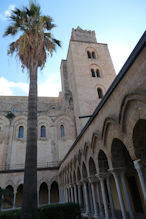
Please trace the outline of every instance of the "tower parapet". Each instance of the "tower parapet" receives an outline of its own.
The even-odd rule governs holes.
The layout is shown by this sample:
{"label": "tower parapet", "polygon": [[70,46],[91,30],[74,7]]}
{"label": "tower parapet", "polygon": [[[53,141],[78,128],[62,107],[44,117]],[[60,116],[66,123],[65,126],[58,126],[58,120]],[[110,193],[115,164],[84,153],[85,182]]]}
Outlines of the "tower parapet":
{"label": "tower parapet", "polygon": [[71,40],[75,41],[79,41],[88,42],[97,43],[95,32],[96,31],[86,30],[81,29],[78,25],[77,29],[72,28]]}

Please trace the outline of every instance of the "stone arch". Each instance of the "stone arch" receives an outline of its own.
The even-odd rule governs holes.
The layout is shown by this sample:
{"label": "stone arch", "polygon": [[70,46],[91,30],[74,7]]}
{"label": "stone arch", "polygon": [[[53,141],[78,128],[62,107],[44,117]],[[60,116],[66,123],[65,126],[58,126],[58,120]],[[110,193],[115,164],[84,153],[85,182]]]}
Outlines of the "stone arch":
{"label": "stone arch", "polygon": [[[70,138],[73,138],[71,137],[76,135],[75,134],[74,125],[72,119],[65,115],[61,116],[60,116],[56,119],[55,124],[57,128],[57,133],[58,139]],[[60,130],[61,124],[64,128],[64,134],[63,138],[61,136],[61,131],[60,133],[61,128]]]}
{"label": "stone arch", "polygon": [[[88,56],[88,52],[89,54],[90,52],[91,60],[93,58],[94,59],[92,56],[92,52],[96,53],[95,54],[95,57],[97,60],[98,56],[98,52],[96,47],[96,49],[90,46],[91,47],[87,46],[89,47],[86,47],[85,52]],[[88,57],[88,58],[90,57],[86,56]]]}
{"label": "stone arch", "polygon": [[108,160],[106,155],[104,151],[102,150],[100,150],[98,154],[98,160],[99,172],[107,172],[109,168]]}
{"label": "stone arch", "polygon": [[44,182],[42,182],[39,189],[39,204],[47,204],[48,202],[48,185]]}
{"label": "stone arch", "polygon": [[133,143],[135,154],[138,159],[142,159],[141,160],[144,166],[146,166],[146,119],[139,119],[136,123],[133,130]]}
{"label": "stone arch", "polygon": [[102,94],[104,97],[106,90],[103,84],[99,83],[98,82],[95,86],[96,89],[95,90],[97,94],[98,97],[98,93],[97,90],[100,89],[102,90]]}
{"label": "stone arch", "polygon": [[27,117],[25,116],[18,116],[13,120],[14,128],[14,135],[17,140],[19,139],[20,140],[20,138],[18,138],[19,128],[22,126],[24,129],[24,134],[22,139],[21,140],[25,140],[26,139],[26,135],[27,123]]}
{"label": "stone arch", "polygon": [[97,172],[96,170],[96,166],[94,161],[92,157],[90,157],[89,162],[89,175],[91,176],[95,176]]}
{"label": "stone arch", "polygon": [[81,173],[79,167],[77,169],[77,178],[79,182],[81,179]]}
{"label": "stone arch", "polygon": [[22,206],[22,202],[23,190],[23,184],[21,184],[17,187],[16,196],[16,207],[21,207]]}
{"label": "stone arch", "polygon": [[42,183],[46,183],[48,187],[49,185],[49,183],[47,178],[43,177],[38,181],[38,191]]}
{"label": "stone arch", "polygon": [[133,164],[133,162],[129,152],[123,142],[119,139],[115,139],[117,138],[113,139],[111,150],[111,156],[113,168],[117,169],[115,168],[121,169],[125,171],[125,176],[127,183],[128,188],[128,193],[132,194],[131,195],[132,200],[134,208],[135,211],[143,213],[142,201],[141,199],[140,192],[140,188],[137,183],[137,174]]}
{"label": "stone arch", "polygon": [[82,156],[82,152],[80,148],[77,155],[78,163],[81,164]]}
{"label": "stone arch", "polygon": [[102,133],[103,145],[107,148],[108,145],[111,145],[111,142],[108,141],[112,141],[110,139],[114,138],[114,136],[119,136],[120,134],[120,128],[116,120],[117,119],[115,119],[108,117],[104,120],[104,123],[102,129]]}
{"label": "stone arch", "polygon": [[45,128],[46,134],[45,139],[48,139],[49,137],[49,129],[53,124],[52,120],[48,117],[46,116],[39,116],[38,119],[38,136],[40,140],[42,139],[41,134],[41,127],[44,126]]}
{"label": "stone arch", "polygon": [[97,78],[100,78],[98,79],[103,78],[103,74],[102,67],[98,64],[91,64],[89,68],[90,68],[90,71],[89,71],[91,75],[91,69],[95,70],[93,71],[96,72],[96,70],[99,70],[100,75],[101,76]]}
{"label": "stone arch", "polygon": [[5,188],[7,188],[9,186],[13,187],[14,190],[16,188],[15,184],[13,180],[9,178],[5,183]]}
{"label": "stone arch", "polygon": [[4,196],[3,207],[5,209],[12,208],[13,207],[14,193],[14,189],[11,185],[7,185],[9,186],[5,186],[7,187],[5,188],[7,192],[6,193]]}
{"label": "stone arch", "polygon": [[76,183],[76,175],[74,170],[73,173],[73,183]]}
{"label": "stone arch", "polygon": [[116,138],[114,138],[112,142],[111,151],[111,156],[113,168],[119,168],[126,167],[133,165],[132,159],[131,158],[129,152],[124,144],[120,139]]}
{"label": "stone arch", "polygon": [[59,201],[59,191],[58,184],[55,180],[51,185],[50,192],[50,203],[58,203]]}
{"label": "stone arch", "polygon": [[86,160],[88,155],[89,147],[89,143],[87,142],[86,141],[84,147],[83,151],[84,159]]}
{"label": "stone arch", "polygon": [[83,179],[87,179],[88,175],[87,173],[87,169],[85,163],[83,161],[82,166],[82,177]]}
{"label": "stone arch", "polygon": [[99,146],[100,145],[104,144],[102,142],[101,135],[99,131],[95,132],[94,132],[92,136],[91,144],[91,148],[93,155],[96,149],[97,151],[97,149]]}
{"label": "stone arch", "polygon": [[127,127],[128,127],[127,123],[129,120],[129,116],[133,111],[137,111],[137,114],[140,116],[143,107],[144,110],[146,106],[146,94],[142,93],[144,92],[141,92],[137,93],[129,94],[124,97],[122,102],[121,105],[120,110],[121,108],[119,115],[119,122],[121,125],[123,132],[125,132],[127,131]]}
{"label": "stone arch", "polygon": [[73,182],[73,180],[71,172],[70,173],[70,184],[74,183]]}

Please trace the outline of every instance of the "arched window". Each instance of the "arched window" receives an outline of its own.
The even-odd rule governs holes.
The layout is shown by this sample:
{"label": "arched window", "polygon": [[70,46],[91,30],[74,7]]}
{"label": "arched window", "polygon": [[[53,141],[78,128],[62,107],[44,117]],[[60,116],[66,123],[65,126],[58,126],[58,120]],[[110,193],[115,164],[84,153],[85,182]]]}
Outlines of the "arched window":
{"label": "arched window", "polygon": [[62,124],[60,127],[60,136],[63,137],[65,136],[64,127]]}
{"label": "arched window", "polygon": [[96,77],[100,77],[100,73],[98,68],[96,71]]}
{"label": "arched window", "polygon": [[91,54],[88,50],[87,53],[88,58],[91,58]]}
{"label": "arched window", "polygon": [[93,77],[95,77],[95,73],[94,69],[91,69],[92,78]]}
{"label": "arched window", "polygon": [[97,91],[99,99],[103,98],[103,92],[101,88],[97,88]]}
{"label": "arched window", "polygon": [[43,126],[41,126],[41,130],[40,137],[46,137],[46,128],[43,124]]}
{"label": "arched window", "polygon": [[24,134],[24,128],[25,127],[21,126],[19,128],[18,134],[18,138],[23,138]]}
{"label": "arched window", "polygon": [[95,52],[92,52],[92,58],[95,59],[96,59]]}

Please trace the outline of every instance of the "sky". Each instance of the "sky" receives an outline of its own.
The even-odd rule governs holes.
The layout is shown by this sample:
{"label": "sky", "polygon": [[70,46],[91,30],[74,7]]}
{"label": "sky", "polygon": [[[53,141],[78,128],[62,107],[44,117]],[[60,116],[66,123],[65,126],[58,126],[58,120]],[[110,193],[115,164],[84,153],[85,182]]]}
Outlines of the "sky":
{"label": "sky", "polygon": [[[79,25],[82,29],[91,30],[95,30],[96,34],[97,42],[102,43],[107,43],[117,75],[129,56],[144,32],[146,28],[146,0],[50,0],[37,0],[37,2],[41,7],[41,11],[42,15],[48,15],[52,17],[57,27],[53,29],[53,34],[55,38],[60,40],[63,48],[58,48],[52,57],[48,57],[47,61],[43,70],[38,72],[38,96],[57,96],[61,90],[60,65],[62,59],[66,59],[72,28],[77,28]],[[12,42],[17,39],[11,36],[3,37],[3,34],[10,22],[8,16],[10,15],[10,11],[16,7],[21,8],[29,5],[29,0],[0,0],[0,95],[11,96],[24,96],[28,95],[29,81],[29,77],[26,70],[22,71],[20,60],[14,55],[9,57],[7,54],[8,45]]]}

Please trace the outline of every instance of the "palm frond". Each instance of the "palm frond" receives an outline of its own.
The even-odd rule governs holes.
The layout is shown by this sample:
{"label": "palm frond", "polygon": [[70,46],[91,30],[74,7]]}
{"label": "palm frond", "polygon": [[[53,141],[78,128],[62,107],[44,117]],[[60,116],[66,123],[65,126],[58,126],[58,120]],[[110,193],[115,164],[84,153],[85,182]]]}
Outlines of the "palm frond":
{"label": "palm frond", "polygon": [[18,31],[18,29],[14,26],[10,26],[12,25],[8,26],[5,32],[4,32],[3,36],[11,35],[15,35]]}
{"label": "palm frond", "polygon": [[58,40],[54,38],[52,38],[52,40],[57,46],[61,47],[61,42]]}
{"label": "palm frond", "polygon": [[32,14],[32,16],[40,16],[40,6],[36,4],[33,2],[31,2],[30,5],[30,11]]}
{"label": "palm frond", "polygon": [[39,67],[43,68],[46,61],[46,55],[47,51],[52,57],[53,51],[55,51],[57,46],[61,47],[61,45],[60,41],[56,39],[52,36],[51,31],[56,26],[53,22],[53,19],[49,16],[41,16],[40,13],[40,6],[31,1],[29,8],[25,7],[24,6],[21,10],[17,8],[16,9],[12,10],[10,18],[12,22],[13,23],[9,26],[8,26],[4,34],[4,36],[10,35],[14,35],[19,31],[23,32],[22,33],[22,34],[16,41],[11,43],[9,46],[8,50],[8,54],[13,55],[14,51],[19,58],[24,68],[24,66],[29,69],[34,61],[38,66]]}

